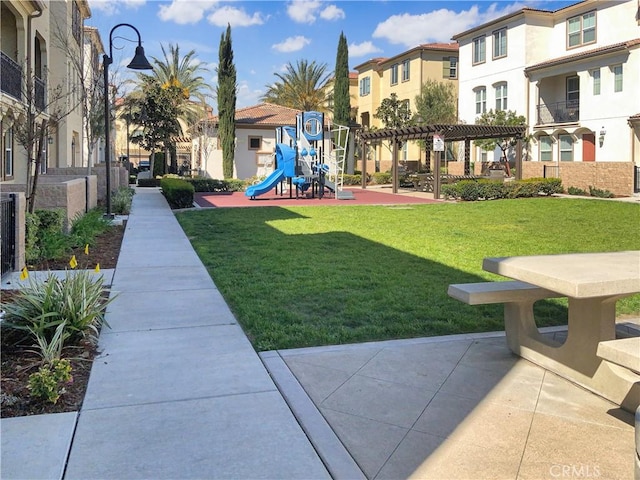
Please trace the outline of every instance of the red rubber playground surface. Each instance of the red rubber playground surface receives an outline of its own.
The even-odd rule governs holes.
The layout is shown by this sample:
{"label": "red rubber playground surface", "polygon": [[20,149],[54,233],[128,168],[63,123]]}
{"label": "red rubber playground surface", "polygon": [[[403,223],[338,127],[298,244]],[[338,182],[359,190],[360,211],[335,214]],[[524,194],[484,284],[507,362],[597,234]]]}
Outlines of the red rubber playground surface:
{"label": "red rubber playground surface", "polygon": [[205,193],[195,193],[194,200],[198,206],[205,208],[246,207],[287,206],[371,205],[389,205],[422,204],[438,203],[442,202],[430,198],[405,194],[395,194],[383,192],[378,189],[371,189],[349,188],[356,199],[339,200],[330,195],[325,195],[322,199],[302,197],[290,199],[288,193],[280,197],[275,191],[256,197],[253,201],[242,192],[235,192],[223,194]]}

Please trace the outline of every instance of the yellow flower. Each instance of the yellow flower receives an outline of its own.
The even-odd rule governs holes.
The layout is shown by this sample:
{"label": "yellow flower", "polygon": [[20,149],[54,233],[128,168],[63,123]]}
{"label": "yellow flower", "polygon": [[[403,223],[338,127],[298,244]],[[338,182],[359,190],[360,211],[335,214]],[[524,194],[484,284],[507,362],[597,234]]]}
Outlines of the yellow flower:
{"label": "yellow flower", "polygon": [[29,276],[29,274],[26,265],[22,270],[20,275],[20,279],[21,281],[26,280]]}
{"label": "yellow flower", "polygon": [[70,267],[74,269],[77,267],[78,264],[75,255],[73,255],[70,260],[69,263]]}
{"label": "yellow flower", "polygon": [[86,244],[85,247],[84,251],[85,255],[88,255],[89,253],[89,244]]}
{"label": "yellow flower", "polygon": [[94,270],[95,273],[100,273],[100,264],[98,264],[100,263],[96,264],[96,266]]}

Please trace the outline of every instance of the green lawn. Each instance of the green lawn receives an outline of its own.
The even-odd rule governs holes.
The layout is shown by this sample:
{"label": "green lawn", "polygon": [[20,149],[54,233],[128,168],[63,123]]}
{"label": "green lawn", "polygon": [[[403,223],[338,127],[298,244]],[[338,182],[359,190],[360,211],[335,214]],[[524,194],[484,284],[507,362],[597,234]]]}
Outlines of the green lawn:
{"label": "green lawn", "polygon": [[[256,348],[262,350],[472,332],[503,330],[502,305],[468,306],[447,296],[448,284],[505,279],[481,270],[483,257],[606,251],[640,250],[640,206],[628,203],[594,200],[539,198],[468,203],[395,206],[348,206],[308,207],[262,207],[215,209],[178,213],[177,217],[216,284]],[[550,300],[536,303],[537,320],[540,326],[566,323],[566,300]],[[618,313],[623,314],[640,312],[640,295],[618,301]]]}

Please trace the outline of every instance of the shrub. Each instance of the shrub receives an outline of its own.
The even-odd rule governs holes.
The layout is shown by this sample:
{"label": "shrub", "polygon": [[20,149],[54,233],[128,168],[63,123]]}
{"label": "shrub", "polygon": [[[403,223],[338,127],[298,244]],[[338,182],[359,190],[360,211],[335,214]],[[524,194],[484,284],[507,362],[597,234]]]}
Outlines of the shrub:
{"label": "shrub", "polygon": [[392,179],[392,177],[391,173],[387,172],[376,172],[372,174],[372,183],[379,185],[383,184],[387,184],[391,183]]}
{"label": "shrub", "polygon": [[65,219],[65,210],[61,209],[52,209],[48,210],[40,209],[34,212],[39,218],[39,232],[45,232],[56,233],[63,231]]}
{"label": "shrub", "polygon": [[563,193],[562,183],[561,179],[557,178],[552,178],[534,177],[518,181],[518,183],[535,184],[538,190],[533,196],[540,194],[551,195],[555,193]]}
{"label": "shrub", "polygon": [[72,368],[70,362],[66,359],[57,359],[52,362],[41,367],[37,372],[30,375],[28,387],[31,395],[36,398],[40,398],[55,404],[63,393],[65,393],[64,385],[73,381],[71,374]]}
{"label": "shrub", "polygon": [[138,178],[138,186],[141,187],[159,187],[161,183],[161,179],[153,178]]}
{"label": "shrub", "polygon": [[113,213],[123,215],[128,215],[130,212],[132,201],[133,196],[136,191],[129,187],[120,187],[112,196],[112,209]]}
{"label": "shrub", "polygon": [[441,191],[445,198],[461,199],[467,201],[473,201],[482,199],[487,200],[507,198],[518,198],[535,197],[542,194],[549,195],[563,191],[562,190],[560,179],[530,179],[519,181],[506,182],[489,180],[463,180],[453,184],[443,185]]}
{"label": "shrub", "polygon": [[204,178],[195,178],[187,180],[194,188],[194,192],[228,192],[228,184],[223,180],[212,179]]}
{"label": "shrub", "polygon": [[245,190],[246,186],[246,184],[244,180],[236,179],[227,179],[223,181],[227,184],[227,190],[229,191],[236,192],[240,192]]}
{"label": "shrub", "polygon": [[344,174],[343,179],[343,184],[346,185],[360,185],[362,181],[362,179],[361,174]]}
{"label": "shrub", "polygon": [[614,194],[608,190],[604,190],[589,186],[589,194],[594,197],[605,198],[613,198]]}
{"label": "shrub", "polygon": [[87,244],[92,245],[95,243],[95,238],[106,231],[110,228],[110,224],[108,220],[104,218],[102,211],[103,210],[95,208],[84,214],[80,214],[73,220],[71,228],[71,243],[73,247]]}
{"label": "shrub", "polygon": [[589,193],[583,189],[572,186],[568,188],[567,193],[571,195],[589,196]]}
{"label": "shrub", "polygon": [[25,216],[25,259],[27,263],[37,261],[41,256],[41,254],[38,239],[38,233],[40,222],[40,218],[34,213],[27,212]]}
{"label": "shrub", "polygon": [[189,208],[193,206],[194,196],[194,186],[187,181],[179,178],[164,177],[161,181],[161,187],[164,195],[172,209]]}
{"label": "shrub", "polygon": [[42,283],[30,279],[28,285],[20,290],[10,302],[0,304],[0,308],[5,312],[3,327],[25,332],[33,337],[36,342],[44,341],[48,343],[52,342],[60,325],[64,323],[64,332],[60,334],[71,341],[86,338],[93,342],[97,341],[100,326],[105,324],[104,315],[108,304],[112,300],[104,301],[103,296],[103,278],[89,271],[76,271],[61,279],[50,273]]}

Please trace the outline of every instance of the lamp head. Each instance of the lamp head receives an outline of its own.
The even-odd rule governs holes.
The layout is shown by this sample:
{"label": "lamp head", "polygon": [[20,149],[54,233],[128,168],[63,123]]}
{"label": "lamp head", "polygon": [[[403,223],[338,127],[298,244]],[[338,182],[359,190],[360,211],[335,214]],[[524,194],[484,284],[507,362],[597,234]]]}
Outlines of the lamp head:
{"label": "lamp head", "polygon": [[135,50],[135,54],[129,65],[126,67],[135,70],[150,70],[154,68],[152,66],[149,62],[146,57],[144,52],[144,48],[140,45],[138,45]]}

